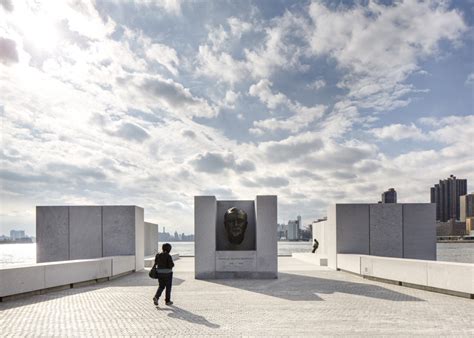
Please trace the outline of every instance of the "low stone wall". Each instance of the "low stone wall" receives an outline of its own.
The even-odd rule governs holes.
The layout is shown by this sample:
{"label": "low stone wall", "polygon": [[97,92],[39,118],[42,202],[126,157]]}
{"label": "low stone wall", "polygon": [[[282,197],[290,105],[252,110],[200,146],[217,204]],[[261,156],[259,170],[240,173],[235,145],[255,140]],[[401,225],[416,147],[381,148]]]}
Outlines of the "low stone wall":
{"label": "low stone wall", "polygon": [[19,265],[0,269],[0,300],[4,297],[48,289],[63,286],[67,286],[71,287],[73,284],[110,278],[127,272],[131,272],[135,271],[135,256],[112,256],[102,258],[64,261],[26,265]]}
{"label": "low stone wall", "polygon": [[320,254],[316,253],[292,253],[291,257],[298,259],[307,263],[314,264],[320,266],[327,266],[328,264],[327,255]]}
{"label": "low stone wall", "polygon": [[[146,257],[145,256],[144,265],[146,267],[152,267],[154,264],[155,259],[155,255],[150,256]],[[171,256],[173,260],[174,261],[178,260],[180,257],[178,253],[172,253]]]}
{"label": "low stone wall", "polygon": [[396,282],[401,285],[419,287],[430,290],[472,298],[474,298],[474,264],[409,259],[351,254],[337,254],[338,269],[362,275],[364,277],[381,279]]}

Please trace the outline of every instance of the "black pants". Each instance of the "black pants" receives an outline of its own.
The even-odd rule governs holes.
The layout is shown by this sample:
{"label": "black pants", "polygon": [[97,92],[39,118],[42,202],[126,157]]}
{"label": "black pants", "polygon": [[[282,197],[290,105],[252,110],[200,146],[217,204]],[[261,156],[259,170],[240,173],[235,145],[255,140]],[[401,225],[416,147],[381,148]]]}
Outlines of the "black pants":
{"label": "black pants", "polygon": [[159,286],[155,295],[155,297],[159,299],[162,294],[163,291],[166,287],[165,300],[167,302],[171,301],[171,296],[172,280],[173,274],[172,272],[170,273],[158,273],[158,278]]}

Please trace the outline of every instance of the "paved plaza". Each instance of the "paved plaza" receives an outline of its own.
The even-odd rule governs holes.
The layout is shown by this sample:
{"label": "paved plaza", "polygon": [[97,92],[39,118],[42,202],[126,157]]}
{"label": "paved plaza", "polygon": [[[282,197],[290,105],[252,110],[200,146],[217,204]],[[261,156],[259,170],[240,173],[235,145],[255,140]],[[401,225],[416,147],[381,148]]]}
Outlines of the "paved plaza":
{"label": "paved plaza", "polygon": [[225,280],[203,281],[194,279],[194,258],[182,258],[176,262],[174,277],[173,296],[174,305],[170,307],[164,305],[161,298],[159,308],[153,305],[152,298],[156,289],[156,283],[148,277],[147,271],[135,273],[111,281],[78,288],[27,297],[0,303],[0,336],[154,336],[158,335],[177,336],[288,336],[351,335],[355,336],[376,335],[434,335],[474,336],[472,317],[474,310],[474,301],[468,299],[366,280],[354,275],[308,264],[289,257],[279,257],[279,278],[275,280]]}

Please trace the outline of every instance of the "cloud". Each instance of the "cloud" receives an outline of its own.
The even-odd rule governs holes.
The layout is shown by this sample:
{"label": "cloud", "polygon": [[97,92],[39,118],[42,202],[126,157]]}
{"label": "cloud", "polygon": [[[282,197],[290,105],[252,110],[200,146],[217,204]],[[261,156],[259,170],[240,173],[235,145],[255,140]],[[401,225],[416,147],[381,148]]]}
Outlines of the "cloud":
{"label": "cloud", "polygon": [[182,0],[161,0],[159,1],[154,3],[165,10],[167,12],[171,14],[177,15],[181,15],[181,10]]}
{"label": "cloud", "polygon": [[325,87],[326,85],[326,81],[322,79],[318,79],[313,82],[309,84],[308,83],[308,88],[312,89],[317,91],[318,90]]}
{"label": "cloud", "polygon": [[287,10],[282,16],[275,19],[265,29],[265,40],[256,48],[252,49],[248,48],[244,50],[245,53],[246,65],[249,70],[250,75],[256,79],[263,78],[268,78],[278,69],[291,70],[289,69],[303,70],[305,69],[300,62],[300,57],[304,55],[304,49],[298,42],[305,36],[305,20]]}
{"label": "cloud", "polygon": [[[172,112],[178,116],[197,117],[206,117],[208,118],[215,117],[218,113],[215,108],[211,107],[205,99],[194,96],[188,88],[186,88],[181,84],[170,79],[165,79],[158,75],[152,76],[143,75],[145,76],[129,76],[125,78],[118,78],[117,81],[121,87],[124,96],[128,98],[128,102],[131,107],[136,106],[139,110],[144,106],[148,108],[160,108]],[[134,88],[129,85],[134,85],[135,91],[130,90]]]}
{"label": "cloud", "polygon": [[252,29],[252,25],[248,22],[243,21],[238,18],[234,17],[230,17],[227,21],[230,27],[232,35],[233,35],[240,39],[240,38],[244,33],[248,32]]}
{"label": "cloud", "polygon": [[306,133],[295,136],[291,136],[281,141],[269,141],[260,143],[258,147],[260,149],[267,160],[272,163],[288,162],[310,154],[319,150],[323,146],[323,142],[317,135],[310,133]]}
{"label": "cloud", "polygon": [[292,132],[296,132],[307,126],[311,122],[321,117],[327,107],[323,105],[318,105],[311,107],[307,107],[300,104],[300,103],[291,101],[283,93],[273,93],[271,90],[272,83],[267,79],[263,79],[249,88],[249,94],[257,97],[270,109],[274,109],[280,106],[284,106],[295,114],[292,116],[278,119],[276,118],[272,118],[256,121],[253,122],[254,127],[250,131],[253,133],[258,135],[263,133],[262,130],[268,130],[272,131],[281,130],[287,130]]}
{"label": "cloud", "polygon": [[18,53],[16,49],[16,42],[13,40],[1,37],[0,38],[0,61],[1,61],[6,64],[12,63],[16,63],[20,60],[19,59]]}
{"label": "cloud", "polygon": [[472,73],[470,73],[467,77],[465,81],[465,84],[468,85],[473,85],[474,83],[474,72]]}
{"label": "cloud", "polygon": [[409,125],[398,124],[394,124],[386,126],[379,128],[374,128],[369,131],[374,136],[379,139],[386,139],[398,141],[406,139],[419,140],[426,140],[428,137],[424,134],[422,130],[413,123]]}
{"label": "cloud", "polygon": [[242,172],[253,171],[256,169],[255,164],[249,160],[237,160],[232,153],[223,153],[207,152],[205,153],[196,155],[194,159],[190,161],[191,165],[199,172],[212,173],[219,173],[229,169],[234,171],[238,173]]}
{"label": "cloud", "polygon": [[323,177],[313,172],[306,169],[302,169],[298,170],[293,170],[289,172],[289,175],[293,177],[307,179],[315,180],[319,181],[323,179]]}
{"label": "cloud", "polygon": [[204,76],[216,79],[220,82],[224,82],[230,84],[231,86],[246,78],[248,73],[245,62],[234,59],[229,53],[223,52],[215,52],[208,45],[199,46],[199,50],[197,59],[198,63],[197,73]]}
{"label": "cloud", "polygon": [[262,176],[264,177],[259,177],[254,179],[244,178],[240,178],[240,183],[244,185],[245,186],[254,188],[255,187],[265,187],[278,188],[286,186],[290,183],[289,182],[287,178],[276,176]]}
{"label": "cloud", "polygon": [[450,41],[456,44],[467,28],[459,12],[449,8],[445,2],[425,1],[427,2],[405,1],[386,6],[372,1],[366,6],[357,5],[353,7],[331,10],[321,3],[314,2],[308,7],[312,23],[307,35],[311,53],[316,56],[331,55],[348,73],[340,83],[341,87],[349,89],[349,96],[361,106],[378,110],[389,110],[406,105],[409,101],[403,97],[414,90],[413,86],[402,83],[410,74],[418,70],[418,60],[439,53],[439,43],[443,40]]}
{"label": "cloud", "polygon": [[257,97],[270,109],[274,109],[278,106],[283,104],[288,103],[287,97],[281,93],[273,94],[271,90],[272,83],[266,79],[262,79],[257,84],[253,84],[249,89],[249,94]]}
{"label": "cloud", "polygon": [[195,139],[196,137],[196,135],[194,131],[190,130],[184,130],[180,133],[184,136],[191,139]]}
{"label": "cloud", "polygon": [[153,43],[148,47],[146,49],[146,55],[149,60],[155,61],[163,65],[169,72],[175,76],[179,75],[178,74],[179,59],[176,50],[165,45],[157,43]]}
{"label": "cloud", "polygon": [[350,170],[357,162],[375,157],[377,153],[377,149],[374,145],[358,141],[352,140],[341,143],[337,143],[328,139],[319,151],[313,153],[302,159],[302,162],[309,166],[318,170]]}
{"label": "cloud", "polygon": [[151,7],[155,6],[158,7],[168,14],[175,16],[180,16],[182,13],[182,5],[183,1],[181,0],[156,0],[158,1],[150,0],[135,0],[135,4],[136,3],[145,7]]}
{"label": "cloud", "polygon": [[5,11],[12,12],[14,8],[11,0],[0,0],[0,6],[4,8]]}
{"label": "cloud", "polygon": [[135,124],[131,123],[123,123],[115,133],[112,134],[125,139],[140,142],[142,142],[150,137],[150,136],[146,130],[145,130],[141,127]]}

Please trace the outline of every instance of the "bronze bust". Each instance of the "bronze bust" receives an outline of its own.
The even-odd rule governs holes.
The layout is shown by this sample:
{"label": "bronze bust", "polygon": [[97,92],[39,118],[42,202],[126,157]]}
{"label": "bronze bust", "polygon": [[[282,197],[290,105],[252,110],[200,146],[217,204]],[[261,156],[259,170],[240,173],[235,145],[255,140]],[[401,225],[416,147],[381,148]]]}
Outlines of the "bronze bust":
{"label": "bronze bust", "polygon": [[228,237],[229,242],[233,244],[241,244],[244,238],[245,233],[248,224],[247,219],[247,214],[243,210],[233,207],[228,209],[224,215],[224,224]]}

